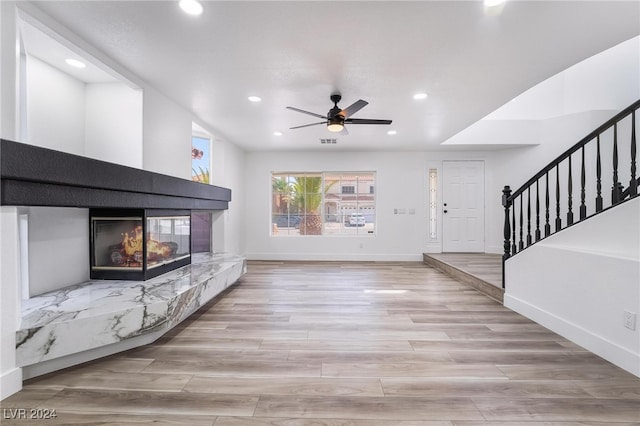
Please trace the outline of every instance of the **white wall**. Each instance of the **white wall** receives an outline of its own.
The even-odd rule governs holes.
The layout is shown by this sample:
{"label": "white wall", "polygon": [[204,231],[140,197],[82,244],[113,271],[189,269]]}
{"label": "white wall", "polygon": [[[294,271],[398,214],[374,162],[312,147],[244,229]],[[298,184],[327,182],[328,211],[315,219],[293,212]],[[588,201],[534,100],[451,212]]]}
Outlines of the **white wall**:
{"label": "white wall", "polygon": [[636,330],[629,330],[623,326],[623,312],[627,310],[640,316],[640,206],[640,196],[632,200],[549,237],[506,261],[505,277],[506,281],[505,305],[636,375],[640,377],[640,324],[636,323]]}
{"label": "white wall", "polygon": [[523,93],[502,107],[487,116],[482,120],[542,120],[594,110],[620,110],[638,99],[640,92],[640,35],[591,57],[546,80]]}
{"label": "white wall", "polygon": [[23,141],[38,146],[133,167],[142,168],[142,92],[131,88],[122,83],[94,83],[86,84],[32,56],[27,56],[26,68],[26,88],[27,134],[22,136]]}
{"label": "white wall", "polygon": [[20,321],[20,280],[18,234],[18,221],[17,208],[2,206],[0,210],[0,258],[2,262],[0,270],[0,302],[2,317],[0,332],[0,400],[18,391],[22,385],[22,370],[16,367],[15,340],[15,332],[18,328]]}
{"label": "white wall", "polygon": [[14,2],[10,1],[0,2],[0,53],[0,93],[0,137],[12,140],[16,139],[19,128],[18,124],[19,120],[18,111],[17,96],[19,79],[18,66],[18,50],[16,49],[17,37],[16,12]]}
{"label": "white wall", "polygon": [[145,88],[143,103],[143,168],[146,170],[191,180],[191,141],[193,116],[185,109],[152,88]]}
{"label": "white wall", "polygon": [[245,224],[246,200],[243,194],[245,187],[245,153],[235,145],[221,140],[214,140],[213,151],[213,165],[212,184],[232,189],[232,200],[229,204],[229,209],[215,216],[214,227],[214,251],[222,251],[242,254],[246,252],[245,238],[246,222]]}
{"label": "white wall", "polygon": [[133,89],[122,83],[92,83],[85,86],[85,108],[84,112],[86,135],[85,156],[131,167],[142,168],[142,127],[142,91]]}
{"label": "white wall", "polygon": [[87,209],[64,208],[29,207],[25,209],[28,219],[29,293],[30,297],[89,280],[89,269],[90,259],[88,247],[89,235],[89,217]]}
{"label": "white wall", "polygon": [[85,84],[32,56],[28,56],[26,64],[27,122],[28,135],[22,135],[24,141],[34,145],[78,155],[85,155],[85,122],[84,118],[85,104]]}
{"label": "white wall", "polygon": [[[2,206],[0,211],[0,311],[2,316],[0,323],[0,400],[18,391],[22,385],[22,372],[20,368],[16,368],[15,349],[15,331],[19,325],[20,299],[19,291],[18,224],[17,208]],[[16,46],[16,18],[15,3],[6,1],[0,4],[0,137],[14,140],[19,137],[19,117],[17,113],[17,84],[19,80],[18,65],[19,61]]]}
{"label": "white wall", "polygon": [[[494,163],[491,153],[455,152],[421,153],[378,152],[374,153],[341,152],[335,153],[319,152],[283,153],[251,152],[246,154],[245,169],[245,212],[246,254],[251,259],[356,260],[387,260],[418,261],[425,251],[440,251],[442,242],[441,219],[441,208],[438,209],[439,239],[431,244],[428,240],[427,172],[429,168],[437,168],[440,182],[442,178],[441,164],[443,160],[485,159],[485,185],[493,185],[495,180],[492,174]],[[271,236],[271,173],[289,171],[331,172],[376,171],[376,234],[355,236],[315,236],[299,237]],[[487,218],[501,214],[500,199],[487,199],[485,211]],[[394,215],[394,209],[415,210],[415,214]],[[438,197],[442,197],[441,185]],[[488,244],[485,249],[492,252]],[[493,251],[499,250],[500,244]]]}

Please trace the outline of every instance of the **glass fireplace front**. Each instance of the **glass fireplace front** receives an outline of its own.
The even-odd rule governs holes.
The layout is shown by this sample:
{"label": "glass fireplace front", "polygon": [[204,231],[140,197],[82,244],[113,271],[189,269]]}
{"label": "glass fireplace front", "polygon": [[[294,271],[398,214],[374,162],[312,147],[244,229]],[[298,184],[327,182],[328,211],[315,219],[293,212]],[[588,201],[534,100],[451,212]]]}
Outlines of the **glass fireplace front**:
{"label": "glass fireplace front", "polygon": [[191,220],[190,211],[174,210],[151,210],[129,209],[118,210],[104,209],[90,209],[91,260],[91,279],[112,279],[145,280],[191,263]]}

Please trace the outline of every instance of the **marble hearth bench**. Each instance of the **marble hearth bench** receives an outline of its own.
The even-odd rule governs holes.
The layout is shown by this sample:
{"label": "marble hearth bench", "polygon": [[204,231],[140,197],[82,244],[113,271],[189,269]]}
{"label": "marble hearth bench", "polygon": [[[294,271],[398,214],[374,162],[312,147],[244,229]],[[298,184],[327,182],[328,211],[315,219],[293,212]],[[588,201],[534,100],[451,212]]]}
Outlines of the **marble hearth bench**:
{"label": "marble hearth bench", "polygon": [[146,281],[94,280],[36,296],[23,302],[21,327],[16,333],[16,355],[18,366],[23,367],[23,377],[28,378],[151,342],[161,336],[238,280],[246,271],[246,259],[240,256],[216,253],[200,253],[192,256],[191,264]]}

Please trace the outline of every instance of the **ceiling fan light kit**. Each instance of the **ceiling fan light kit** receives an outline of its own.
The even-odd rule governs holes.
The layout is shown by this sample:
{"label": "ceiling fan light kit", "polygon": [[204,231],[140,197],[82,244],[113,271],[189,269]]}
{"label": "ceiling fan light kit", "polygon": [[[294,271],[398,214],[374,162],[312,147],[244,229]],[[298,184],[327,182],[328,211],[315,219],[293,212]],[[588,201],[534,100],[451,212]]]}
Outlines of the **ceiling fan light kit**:
{"label": "ceiling fan light kit", "polygon": [[344,128],[344,119],[339,116],[330,119],[328,123],[327,128],[330,132],[341,132]]}
{"label": "ceiling fan light kit", "polygon": [[332,94],[329,99],[334,103],[334,107],[326,114],[326,116],[289,106],[285,107],[288,109],[323,119],[324,121],[293,127],[289,129],[295,129],[323,124],[326,124],[327,128],[330,132],[341,132],[344,134],[348,134],[345,124],[371,124],[388,125],[392,123],[392,120],[370,119],[354,119],[350,117],[369,103],[363,100],[358,100],[348,107],[344,109],[340,109],[337,104],[341,99],[341,94]]}

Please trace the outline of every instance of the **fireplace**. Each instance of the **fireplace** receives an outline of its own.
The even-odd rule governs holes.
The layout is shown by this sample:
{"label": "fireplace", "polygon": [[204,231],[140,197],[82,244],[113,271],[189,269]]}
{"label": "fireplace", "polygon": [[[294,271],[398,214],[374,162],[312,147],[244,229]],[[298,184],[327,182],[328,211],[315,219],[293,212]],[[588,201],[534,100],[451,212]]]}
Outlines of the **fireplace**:
{"label": "fireplace", "polygon": [[187,210],[125,209],[90,209],[90,258],[91,264],[90,275],[91,279],[147,280],[191,263],[191,212]]}

